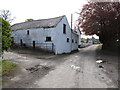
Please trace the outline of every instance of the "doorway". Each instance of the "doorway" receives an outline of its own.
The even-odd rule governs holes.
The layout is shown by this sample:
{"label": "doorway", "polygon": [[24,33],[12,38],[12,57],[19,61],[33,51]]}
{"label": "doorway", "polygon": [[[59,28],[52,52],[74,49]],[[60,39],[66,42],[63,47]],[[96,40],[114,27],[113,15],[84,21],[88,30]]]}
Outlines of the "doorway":
{"label": "doorway", "polygon": [[35,41],[33,41],[33,48],[35,48]]}
{"label": "doorway", "polygon": [[23,43],[22,38],[20,41],[20,44],[22,47]]}

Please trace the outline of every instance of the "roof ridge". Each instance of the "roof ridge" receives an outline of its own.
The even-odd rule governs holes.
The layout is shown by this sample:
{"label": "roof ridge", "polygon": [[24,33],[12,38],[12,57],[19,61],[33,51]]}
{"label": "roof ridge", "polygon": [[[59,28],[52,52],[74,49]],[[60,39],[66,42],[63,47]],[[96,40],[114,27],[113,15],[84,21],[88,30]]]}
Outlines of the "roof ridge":
{"label": "roof ridge", "polygon": [[[11,26],[12,30],[20,30],[25,29],[38,28],[46,28],[50,27],[48,28],[57,26],[58,23],[62,20],[65,15],[62,15],[62,16],[51,18],[45,19],[41,19],[32,21],[26,22],[17,23]],[[51,22],[52,22],[52,23],[51,24]]]}
{"label": "roof ridge", "polygon": [[[66,16],[64,15],[60,16],[51,18],[43,19],[37,19],[40,20],[46,20],[58,18]],[[37,20],[36,19],[36,21],[37,21]]]}
{"label": "roof ridge", "polygon": [[54,19],[62,17],[66,16],[65,15],[61,15],[63,16],[53,17],[53,18],[41,19],[30,21],[26,22],[22,22],[11,25],[13,26],[19,24],[21,24],[31,22],[38,21],[47,20]]}

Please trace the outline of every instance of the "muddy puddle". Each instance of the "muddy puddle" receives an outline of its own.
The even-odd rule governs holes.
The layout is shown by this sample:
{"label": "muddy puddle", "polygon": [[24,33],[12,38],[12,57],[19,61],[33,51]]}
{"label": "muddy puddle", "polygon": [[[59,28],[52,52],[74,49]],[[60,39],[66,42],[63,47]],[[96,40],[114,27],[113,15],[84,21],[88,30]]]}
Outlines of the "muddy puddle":
{"label": "muddy puddle", "polygon": [[40,70],[44,70],[48,71],[53,69],[53,67],[51,66],[40,65],[36,65],[33,67],[26,68],[26,70],[30,72],[31,73],[32,73],[36,72]]}

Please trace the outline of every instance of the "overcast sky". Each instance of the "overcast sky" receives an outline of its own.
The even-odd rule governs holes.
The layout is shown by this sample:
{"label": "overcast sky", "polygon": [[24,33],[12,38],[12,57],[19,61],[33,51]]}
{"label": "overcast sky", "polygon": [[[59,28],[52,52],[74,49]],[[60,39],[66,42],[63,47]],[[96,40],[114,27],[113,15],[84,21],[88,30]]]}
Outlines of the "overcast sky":
{"label": "overcast sky", "polygon": [[14,16],[16,18],[12,24],[22,22],[26,20],[24,19],[32,18],[36,20],[37,19],[43,19],[56,17],[60,16],[65,15],[67,16],[69,23],[70,21],[70,17],[72,12],[73,14],[74,22],[78,17],[78,15],[74,13],[77,12],[81,12],[78,10],[82,8],[82,7],[86,2],[86,0],[1,0],[0,3],[1,1],[0,9],[9,10],[11,11],[13,17]]}
{"label": "overcast sky", "polygon": [[11,14],[12,12],[12,17],[15,17],[15,20],[11,23],[13,24],[23,22],[27,19],[31,18],[35,20],[40,19],[44,19],[56,17],[64,15],[66,15],[69,23],[70,25],[71,19],[71,12],[73,15],[73,26],[76,20],[77,20],[79,15],[77,14],[76,13],[76,12],[80,12],[80,9],[82,9],[82,6],[87,3],[87,0],[1,0],[0,10],[10,10]]}

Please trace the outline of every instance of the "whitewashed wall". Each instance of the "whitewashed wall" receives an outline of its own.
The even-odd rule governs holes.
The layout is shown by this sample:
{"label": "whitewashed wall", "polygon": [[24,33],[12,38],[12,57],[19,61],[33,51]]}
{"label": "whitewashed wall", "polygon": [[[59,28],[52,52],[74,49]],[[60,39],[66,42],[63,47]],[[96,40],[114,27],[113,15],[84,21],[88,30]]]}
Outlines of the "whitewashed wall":
{"label": "whitewashed wall", "polygon": [[[55,33],[56,37],[55,35],[56,41],[55,40],[56,44],[55,42],[56,47],[55,45],[56,49],[56,54],[66,53],[71,52],[71,30],[66,17],[65,16],[57,26],[56,29],[56,35]],[[63,24],[66,24],[66,34],[63,33]],[[69,42],[67,42],[67,38],[69,38]]]}
{"label": "whitewashed wall", "polygon": [[78,28],[73,29],[76,31],[74,32],[77,32],[79,40],[78,38],[78,45],[81,45],[81,34]]}
{"label": "whitewashed wall", "polygon": [[[55,28],[45,28],[47,29],[41,28],[38,28],[34,29],[29,29],[23,30],[19,30],[12,32],[15,34],[12,34],[12,37],[14,37],[14,43],[20,45],[20,41],[22,38],[22,42],[26,44],[28,46],[34,47],[33,46],[33,42],[34,40],[36,44],[36,48],[39,44],[40,46],[40,43],[45,43],[45,45],[48,43],[48,44],[51,43],[55,43],[53,39],[54,39],[55,32]],[[52,42],[47,42],[46,42],[46,37],[49,37],[50,35]],[[27,30],[29,30],[29,35],[27,35]],[[51,51],[51,47],[47,47],[49,51],[50,49]]]}
{"label": "whitewashed wall", "polygon": [[77,34],[73,33],[72,34],[72,40],[73,38],[72,47],[72,51],[73,51],[78,49],[78,45],[79,41],[78,43],[79,36]]}

